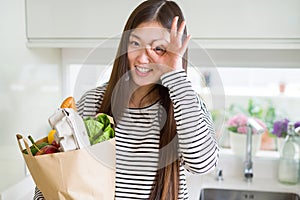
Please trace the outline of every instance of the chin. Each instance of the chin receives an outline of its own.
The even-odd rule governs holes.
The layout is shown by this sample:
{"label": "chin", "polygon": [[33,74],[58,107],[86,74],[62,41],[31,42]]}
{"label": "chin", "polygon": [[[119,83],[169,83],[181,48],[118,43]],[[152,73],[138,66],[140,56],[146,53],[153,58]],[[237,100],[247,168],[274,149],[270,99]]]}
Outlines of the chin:
{"label": "chin", "polygon": [[133,78],[133,83],[139,87],[149,86],[153,86],[153,85],[157,84],[158,81],[148,80],[146,79],[148,78],[143,77],[139,77],[137,78]]}
{"label": "chin", "polygon": [[132,74],[132,76],[131,77],[135,85],[136,84],[138,86],[144,86],[153,85],[158,83],[160,79],[151,74],[151,75],[146,76],[142,77],[144,76],[139,76],[136,74]]}

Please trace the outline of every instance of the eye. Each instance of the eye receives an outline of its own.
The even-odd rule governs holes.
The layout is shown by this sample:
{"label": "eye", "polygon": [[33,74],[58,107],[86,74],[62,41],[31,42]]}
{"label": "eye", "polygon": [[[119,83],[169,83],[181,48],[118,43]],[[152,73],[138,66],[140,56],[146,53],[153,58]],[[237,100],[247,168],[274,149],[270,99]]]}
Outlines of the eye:
{"label": "eye", "polygon": [[158,55],[163,55],[166,51],[166,49],[160,46],[158,46],[153,49]]}
{"label": "eye", "polygon": [[129,45],[132,47],[139,47],[140,46],[139,42],[132,40],[134,41],[129,41]]}

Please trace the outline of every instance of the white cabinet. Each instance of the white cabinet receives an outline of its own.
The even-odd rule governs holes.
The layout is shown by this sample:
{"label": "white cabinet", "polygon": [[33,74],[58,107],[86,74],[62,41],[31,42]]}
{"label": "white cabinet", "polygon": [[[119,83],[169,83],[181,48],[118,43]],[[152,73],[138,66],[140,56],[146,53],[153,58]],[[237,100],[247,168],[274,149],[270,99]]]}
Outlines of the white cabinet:
{"label": "white cabinet", "polygon": [[[183,8],[187,21],[189,32],[195,40],[199,41],[207,47],[218,48],[228,48],[232,47],[241,48],[259,48],[263,47],[276,48],[300,49],[300,11],[300,0],[229,0],[225,1],[213,0],[190,0],[186,1],[178,0],[174,0]],[[102,40],[113,37],[118,36],[121,32],[128,17],[131,12],[142,0],[132,0],[128,1],[116,0],[105,1],[101,0],[26,0],[26,24],[28,44],[32,46],[36,45],[41,46],[73,47],[93,44]]]}
{"label": "white cabinet", "polygon": [[190,31],[195,37],[204,38],[272,38],[300,38],[300,0],[288,0],[284,1],[280,0],[228,0],[224,1],[216,0],[190,0],[186,1],[177,1],[182,7],[186,14]]}
{"label": "white cabinet", "polygon": [[117,0],[104,1],[98,0],[26,0],[26,13],[27,35],[28,39],[87,39],[108,38],[114,36],[122,31],[124,24],[130,13],[138,3],[138,0],[123,1]]}

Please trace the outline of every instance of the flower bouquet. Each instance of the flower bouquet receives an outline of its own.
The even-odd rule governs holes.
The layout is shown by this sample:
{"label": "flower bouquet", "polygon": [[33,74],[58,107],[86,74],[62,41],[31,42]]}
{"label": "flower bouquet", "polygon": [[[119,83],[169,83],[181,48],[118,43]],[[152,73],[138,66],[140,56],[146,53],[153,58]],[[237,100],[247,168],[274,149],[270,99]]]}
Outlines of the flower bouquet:
{"label": "flower bouquet", "polygon": [[[235,154],[240,155],[245,155],[246,143],[246,135],[248,130],[248,126],[247,124],[248,118],[246,115],[242,114],[238,114],[228,119],[226,126],[229,132],[230,138],[230,142],[231,148]],[[256,130],[252,129],[251,128],[252,134],[252,153],[254,156],[259,149],[261,144],[261,135],[256,134]],[[266,129],[266,125],[260,120],[256,118],[253,118],[265,129]]]}
{"label": "flower bouquet", "polygon": [[[276,136],[277,140],[277,149],[278,151],[281,147],[287,135],[287,130],[288,124],[290,121],[289,119],[285,118],[283,119],[281,119],[274,122],[273,127],[272,134]],[[299,121],[294,124],[294,126],[295,128],[300,127],[300,121]]]}

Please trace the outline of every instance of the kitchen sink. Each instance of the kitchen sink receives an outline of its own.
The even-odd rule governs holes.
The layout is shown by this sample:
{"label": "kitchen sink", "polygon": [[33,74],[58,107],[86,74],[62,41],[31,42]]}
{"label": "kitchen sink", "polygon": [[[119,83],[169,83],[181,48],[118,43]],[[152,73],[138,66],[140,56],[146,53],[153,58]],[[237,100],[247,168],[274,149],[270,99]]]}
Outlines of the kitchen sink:
{"label": "kitchen sink", "polygon": [[201,200],[300,200],[300,196],[294,193],[280,192],[258,191],[244,190],[230,189],[210,188],[205,188],[201,190],[200,199]]}

